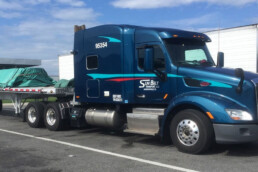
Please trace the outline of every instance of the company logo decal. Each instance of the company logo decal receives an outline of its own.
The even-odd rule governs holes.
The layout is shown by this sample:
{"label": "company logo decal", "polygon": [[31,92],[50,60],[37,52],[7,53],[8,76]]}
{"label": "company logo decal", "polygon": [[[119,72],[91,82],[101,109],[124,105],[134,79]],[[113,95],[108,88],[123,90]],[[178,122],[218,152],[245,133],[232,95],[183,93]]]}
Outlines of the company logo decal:
{"label": "company logo decal", "polygon": [[140,80],[140,84],[139,88],[141,88],[146,91],[156,91],[159,87],[159,81],[151,80],[152,79],[148,79],[146,80]]}

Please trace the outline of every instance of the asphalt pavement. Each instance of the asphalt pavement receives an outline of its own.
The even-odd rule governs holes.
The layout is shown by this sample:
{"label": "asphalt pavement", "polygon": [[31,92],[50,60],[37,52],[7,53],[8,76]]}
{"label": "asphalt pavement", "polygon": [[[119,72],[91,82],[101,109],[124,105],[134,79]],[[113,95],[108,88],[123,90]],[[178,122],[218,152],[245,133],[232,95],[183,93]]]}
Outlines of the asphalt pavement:
{"label": "asphalt pavement", "polygon": [[86,171],[93,172],[124,172],[122,171],[140,172],[144,171],[148,172],[179,171],[206,171],[210,172],[215,171],[224,171],[245,172],[249,171],[258,172],[258,143],[235,145],[215,145],[208,153],[201,155],[192,155],[179,152],[173,145],[167,145],[160,142],[159,138],[125,133],[120,133],[100,128],[76,129],[71,129],[64,131],[53,132],[43,128],[36,129],[29,126],[18,118],[14,116],[13,110],[8,106],[4,106],[3,110],[0,114],[0,172],[21,172],[25,171],[54,172],[69,171],[82,172]]}

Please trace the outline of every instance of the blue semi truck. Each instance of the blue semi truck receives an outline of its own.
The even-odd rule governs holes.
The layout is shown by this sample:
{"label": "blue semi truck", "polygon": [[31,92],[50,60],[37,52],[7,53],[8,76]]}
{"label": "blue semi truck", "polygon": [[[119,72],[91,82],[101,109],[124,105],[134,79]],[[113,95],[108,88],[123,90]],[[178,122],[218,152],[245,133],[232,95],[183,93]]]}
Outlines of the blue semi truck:
{"label": "blue semi truck", "polygon": [[[159,136],[164,140],[172,141],[175,146],[182,152],[197,154],[206,151],[214,142],[221,143],[235,143],[252,142],[258,140],[257,93],[258,74],[245,72],[241,69],[234,69],[224,68],[224,53],[218,53],[217,66],[214,62],[206,46],[206,42],[211,42],[210,38],[204,34],[173,29],[143,27],[128,25],[104,25],[86,29],[80,26],[75,26],[74,47],[74,94],[72,104],[69,99],[60,99],[56,102],[45,105],[39,105],[44,113],[39,108],[34,115],[39,121],[44,121],[47,128],[51,130],[60,130],[63,126],[68,125],[75,127],[81,127],[89,125],[121,130],[125,132],[148,135]],[[34,106],[27,106],[25,113],[28,119],[30,108]],[[31,121],[27,120],[30,126],[37,127],[39,125],[31,125]]]}

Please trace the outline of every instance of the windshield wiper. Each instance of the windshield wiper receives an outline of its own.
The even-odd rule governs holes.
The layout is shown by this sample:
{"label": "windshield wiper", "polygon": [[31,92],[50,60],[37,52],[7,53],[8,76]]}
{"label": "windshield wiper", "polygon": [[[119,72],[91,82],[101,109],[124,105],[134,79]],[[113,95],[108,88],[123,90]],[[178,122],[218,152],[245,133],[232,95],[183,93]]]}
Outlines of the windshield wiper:
{"label": "windshield wiper", "polygon": [[201,65],[206,66],[214,66],[214,63],[212,62],[207,61],[205,62],[200,63]]}
{"label": "windshield wiper", "polygon": [[176,63],[183,65],[199,65],[201,64],[197,61],[195,60],[193,61],[179,61]]}
{"label": "windshield wiper", "polygon": [[180,65],[184,65],[199,66],[203,66],[201,65],[206,66],[214,66],[214,63],[207,61],[200,61],[194,60],[192,61],[178,61],[177,63]]}

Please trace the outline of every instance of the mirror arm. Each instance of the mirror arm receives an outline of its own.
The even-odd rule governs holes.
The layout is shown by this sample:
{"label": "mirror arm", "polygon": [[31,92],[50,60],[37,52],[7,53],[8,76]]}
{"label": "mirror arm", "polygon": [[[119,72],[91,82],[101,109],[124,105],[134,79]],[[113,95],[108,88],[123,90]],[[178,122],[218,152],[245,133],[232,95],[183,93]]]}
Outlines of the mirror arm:
{"label": "mirror arm", "polygon": [[156,68],[153,72],[163,81],[166,81],[167,79],[167,74],[157,69]]}
{"label": "mirror arm", "polygon": [[243,69],[239,68],[238,68],[236,69],[235,70],[235,75],[240,78],[240,81],[236,89],[237,94],[238,93],[241,93],[243,88],[244,78],[245,80],[244,73]]}

